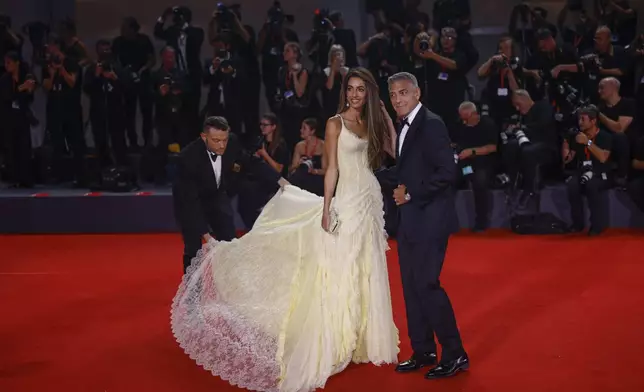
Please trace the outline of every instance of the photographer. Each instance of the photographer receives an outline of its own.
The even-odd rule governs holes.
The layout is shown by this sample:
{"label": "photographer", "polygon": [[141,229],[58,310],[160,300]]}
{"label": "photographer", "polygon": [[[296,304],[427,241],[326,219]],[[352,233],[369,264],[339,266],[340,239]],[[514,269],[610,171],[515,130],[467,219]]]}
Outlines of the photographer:
{"label": "photographer", "polygon": [[465,70],[467,59],[463,52],[456,48],[457,33],[452,27],[445,27],[441,32],[440,38],[441,48],[437,53],[431,47],[424,50],[419,47],[418,54],[421,58],[427,60],[427,77],[431,92],[440,90],[441,94],[430,94],[427,100],[429,109],[440,116],[449,129],[458,123],[458,107],[463,101],[468,85]]}
{"label": "photographer", "polygon": [[3,120],[1,137],[5,140],[0,141],[1,148],[0,153],[4,156],[10,183],[16,188],[31,188],[33,184],[31,165],[32,149],[30,127],[30,106],[33,101],[33,93],[36,87],[35,77],[29,73],[29,66],[21,60],[19,54],[15,52],[7,52],[3,58],[3,63],[6,67],[6,73],[0,76],[0,115]]}
{"label": "photographer", "polygon": [[526,90],[519,89],[514,92],[512,98],[514,106],[522,117],[521,123],[509,125],[501,135],[503,140],[502,153],[503,166],[509,173],[511,178],[515,178],[519,171],[523,176],[523,182],[524,202],[538,193],[541,183],[541,168],[554,164],[557,160],[559,145],[552,107],[545,101],[534,102]]}
{"label": "photographer", "polygon": [[[261,135],[256,143],[252,148],[257,150],[254,155],[254,159],[262,161],[286,178],[288,171],[288,166],[290,155],[285,142],[281,135],[281,127],[278,119],[276,115],[272,113],[265,113],[260,120],[260,127]],[[267,185],[263,179],[251,175],[244,181],[240,182],[240,189],[238,203],[240,216],[247,227],[252,227],[263,207],[277,191],[277,187]]]}
{"label": "photographer", "polygon": [[278,78],[278,72],[283,63],[283,51],[287,42],[299,42],[298,36],[292,29],[288,28],[285,24],[293,21],[292,16],[284,14],[279,1],[275,1],[273,5],[267,12],[267,20],[259,31],[257,45],[257,52],[261,55],[262,71],[262,75],[266,98],[269,103],[273,102],[277,93],[277,89],[280,82]]}
{"label": "photographer", "polygon": [[[11,17],[7,15],[0,15],[0,58],[4,59],[6,54],[13,52],[21,56],[22,48],[24,41],[22,37],[11,29],[12,21]],[[5,68],[4,63],[0,65],[0,77],[5,73]]]}
{"label": "photographer", "polygon": [[136,125],[137,102],[140,106],[142,125],[142,134],[145,146],[152,146],[152,133],[153,99],[150,73],[156,62],[154,50],[151,40],[147,35],[140,33],[140,26],[135,18],[129,17],[124,19],[121,28],[121,35],[113,40],[112,49],[114,59],[120,64],[129,75],[130,82],[125,91],[125,125],[130,147],[136,149],[138,145],[138,137]]}
{"label": "photographer", "polygon": [[631,175],[631,180],[628,186],[628,190],[629,194],[640,210],[644,211],[644,136],[637,141],[632,162]]}
{"label": "photographer", "polygon": [[564,99],[558,92],[558,85],[564,82],[574,86],[579,86],[581,82],[578,73],[582,66],[574,48],[566,45],[559,48],[550,30],[542,28],[536,32],[538,52],[534,54],[527,60],[524,73],[531,78],[526,80],[526,87],[535,100],[540,100],[546,97],[553,102],[555,107],[563,107],[567,105]]}
{"label": "photographer", "polygon": [[405,47],[403,49],[405,54],[401,59],[400,65],[403,70],[412,74],[417,78],[421,91],[421,101],[427,106],[427,101],[430,95],[429,88],[430,84],[428,70],[428,61],[421,57],[420,53],[425,50],[432,50],[436,49],[438,36],[435,32],[427,33],[425,27],[422,23],[415,23],[407,26],[405,30],[405,34],[403,43]]}
{"label": "photographer", "polygon": [[512,103],[512,92],[516,91],[519,87],[519,82],[523,76],[523,68],[521,60],[516,56],[513,39],[509,36],[502,36],[499,41],[498,48],[498,52],[481,65],[478,71],[478,77],[482,79],[487,78],[488,80],[483,94],[481,99],[488,108],[489,116],[494,119],[497,125],[504,128],[511,116],[515,114],[515,109]]}
{"label": "photographer", "polygon": [[598,235],[607,228],[609,223],[608,212],[609,207],[605,192],[609,187],[608,175],[609,171],[607,164],[610,154],[612,140],[609,134],[599,129],[598,124],[599,113],[593,105],[580,110],[578,114],[580,132],[575,137],[571,145],[565,140],[562,153],[566,164],[576,159],[577,172],[566,180],[568,196],[571,208],[572,231],[582,231],[585,225],[584,212],[584,206],[581,195],[587,195],[591,226],[589,235]]}
{"label": "photographer", "polygon": [[59,42],[52,40],[47,47],[47,66],[42,68],[42,85],[47,94],[47,106],[46,111],[47,127],[53,147],[55,176],[58,181],[63,181],[65,177],[64,158],[68,151],[72,153],[74,161],[73,168],[76,185],[81,186],[87,185],[84,168],[84,159],[86,148],[82,123],[81,92],[81,70],[77,59],[67,58],[63,53]]}
{"label": "photographer", "polygon": [[595,45],[594,49],[591,53],[584,55],[581,59],[585,73],[584,84],[584,93],[590,98],[590,102],[594,104],[599,104],[599,97],[598,91],[599,83],[602,78],[609,77],[614,77],[622,82],[624,81],[630,70],[630,63],[627,52],[622,47],[611,44],[611,31],[604,26],[597,29],[595,36]]}
{"label": "photographer", "polygon": [[299,132],[301,120],[309,114],[310,93],[309,82],[309,73],[300,62],[302,56],[299,44],[293,42],[285,44],[283,58],[285,63],[280,69],[278,73],[278,78],[279,82],[276,96],[274,98],[275,105],[284,131],[284,135],[289,151],[292,151],[299,140]]}
{"label": "photographer", "polygon": [[[60,39],[61,49],[67,59],[68,58],[76,62],[81,69],[91,63],[88,51],[85,45],[78,37],[76,23],[71,19],[67,18],[58,24],[58,32]],[[79,78],[83,77],[79,74]],[[83,82],[80,79],[79,82]]]}
{"label": "photographer", "polygon": [[623,187],[626,185],[626,179],[630,166],[630,154],[631,146],[634,145],[638,137],[638,130],[634,122],[635,115],[637,111],[634,100],[620,97],[620,81],[613,77],[609,77],[601,80],[599,84],[599,97],[602,102],[599,107],[599,120],[601,124],[612,136],[612,157],[617,163],[617,171],[615,181],[618,186]]}
{"label": "photographer", "polygon": [[291,163],[289,180],[292,184],[317,195],[323,196],[324,190],[324,177],[326,164],[324,156],[324,141],[318,136],[319,130],[318,121],[314,118],[307,118],[302,123],[300,133],[302,140],[295,147],[293,158]]}
{"label": "photographer", "polygon": [[348,73],[349,69],[345,64],[345,51],[343,47],[338,45],[333,45],[330,49],[328,55],[328,65],[324,70],[324,74],[326,78],[324,86],[322,90],[323,109],[322,116],[324,118],[329,118],[337,113],[340,99],[342,82],[344,76]]}
{"label": "photographer", "polygon": [[[244,125],[243,130],[248,140],[252,140],[257,134],[257,125],[259,121],[261,86],[260,64],[257,54],[255,31],[251,26],[242,24],[241,6],[237,4],[228,7],[219,2],[209,24],[209,41],[213,47],[217,42],[223,42],[226,46],[232,57],[239,60],[239,68],[244,70],[243,84],[240,90],[245,92],[244,101],[245,109],[242,116]],[[242,128],[233,128],[236,132],[241,132]]]}
{"label": "photographer", "polygon": [[596,21],[588,15],[585,9],[583,9],[583,1],[567,0],[560,12],[557,19],[557,27],[561,34],[563,42],[575,48],[578,53],[584,53],[592,49],[594,45],[594,36],[597,25]]}
{"label": "photographer", "polygon": [[97,153],[102,167],[106,167],[112,164],[109,151],[108,134],[114,154],[116,165],[121,166],[127,164],[127,155],[124,130],[125,120],[123,108],[127,80],[125,72],[113,59],[110,42],[102,39],[97,41],[96,47],[98,62],[87,67],[85,73],[83,90],[88,95],[90,102],[90,121]]}
{"label": "photographer", "polygon": [[186,94],[189,93],[190,84],[187,74],[176,66],[176,56],[174,48],[167,46],[161,51],[161,66],[152,76],[155,98],[156,98],[155,117],[158,136],[158,156],[159,160],[157,182],[163,181],[164,172],[168,151],[177,151],[175,144],[184,147],[192,140],[192,134],[186,129],[188,125],[186,120],[187,114],[186,107],[187,103]]}
{"label": "photographer", "polygon": [[[225,115],[231,127],[231,131],[235,133],[243,133],[242,123],[244,116],[244,111],[249,110],[248,105],[244,105],[244,98],[246,79],[242,60],[229,51],[230,46],[216,37],[215,41],[211,43],[214,49],[214,58],[205,62],[204,77],[203,82],[209,89],[206,106],[202,110],[202,118]],[[246,130],[245,134],[251,134],[250,130]],[[250,140],[242,140],[247,145]]]}
{"label": "photographer", "polygon": [[323,69],[327,62],[327,55],[331,47],[335,42],[335,36],[333,35],[334,27],[329,18],[329,11],[325,9],[316,9],[313,18],[313,27],[310,38],[306,43],[305,47],[310,59],[313,63],[313,73],[316,73],[318,69]]}
{"label": "photographer", "polygon": [[[192,14],[189,8],[183,6],[175,7],[166,9],[155,25],[154,30],[154,35],[157,39],[165,41],[165,44],[174,48],[176,57],[176,65],[180,71],[186,74],[189,92],[184,91],[186,121],[188,121],[187,127],[190,131],[189,140],[191,140],[197,132],[201,97],[202,69],[201,56],[201,50],[204,39],[204,33],[203,28],[191,26]],[[172,17],[172,24],[166,28],[165,23]]]}
{"label": "photographer", "polygon": [[467,101],[459,105],[459,115],[462,122],[449,132],[455,152],[458,156],[458,165],[460,170],[459,179],[462,185],[469,183],[473,192],[476,216],[473,231],[477,232],[486,230],[489,225],[489,206],[490,194],[489,187],[496,164],[496,157],[498,133],[496,125],[489,117],[481,117],[474,103]]}

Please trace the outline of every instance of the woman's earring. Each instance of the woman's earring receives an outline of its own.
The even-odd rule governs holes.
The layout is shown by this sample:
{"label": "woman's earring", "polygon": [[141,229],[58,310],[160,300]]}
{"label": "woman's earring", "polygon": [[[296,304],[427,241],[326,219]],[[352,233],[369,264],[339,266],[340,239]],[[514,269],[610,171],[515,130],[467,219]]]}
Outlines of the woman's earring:
{"label": "woman's earring", "polygon": [[349,102],[347,101],[345,105],[347,107],[349,107]]}

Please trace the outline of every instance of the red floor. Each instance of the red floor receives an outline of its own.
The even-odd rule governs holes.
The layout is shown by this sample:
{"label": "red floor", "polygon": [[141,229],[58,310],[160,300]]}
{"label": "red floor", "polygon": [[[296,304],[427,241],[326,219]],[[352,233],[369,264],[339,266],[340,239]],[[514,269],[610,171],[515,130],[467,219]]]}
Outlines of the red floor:
{"label": "red floor", "polygon": [[[396,375],[392,367],[380,368],[369,365],[353,366],[328,382],[326,391],[509,391],[516,392],[625,391],[644,391],[644,254],[644,233],[609,233],[606,237],[590,239],[582,236],[554,237],[522,237],[498,232],[482,236],[460,235],[452,239],[442,280],[451,297],[472,364],[470,372],[448,380],[424,381],[422,374]],[[0,307],[5,311],[0,326],[0,391],[129,392],[223,392],[236,390],[195,365],[176,345],[169,330],[169,305],[180,278],[181,242],[177,235],[104,235],[52,236],[0,236]],[[410,354],[400,282],[394,247],[389,258],[395,317],[401,332],[401,359]]]}

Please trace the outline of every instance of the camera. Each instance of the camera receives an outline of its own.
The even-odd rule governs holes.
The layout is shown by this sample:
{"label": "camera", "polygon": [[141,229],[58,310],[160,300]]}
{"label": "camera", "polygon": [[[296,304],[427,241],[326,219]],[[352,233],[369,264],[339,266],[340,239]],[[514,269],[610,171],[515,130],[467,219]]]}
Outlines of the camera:
{"label": "camera", "polygon": [[331,30],[331,26],[328,20],[329,16],[329,9],[317,9],[314,11],[313,26],[313,31],[316,32],[325,33]]}
{"label": "camera", "polygon": [[285,20],[285,16],[282,9],[280,1],[275,1],[272,6],[268,11],[268,18],[270,26],[281,26]]}
{"label": "camera", "polygon": [[100,67],[103,71],[104,72],[108,72],[108,73],[113,71],[113,67],[111,62],[109,61],[98,62],[98,67]]}
{"label": "camera", "polygon": [[590,181],[593,177],[593,171],[592,162],[584,162],[582,165],[581,170],[580,185],[584,185]]}
{"label": "camera", "polygon": [[433,41],[431,37],[427,37],[423,36],[419,41],[419,49],[423,52],[430,50],[434,45],[433,46]]}
{"label": "camera", "polygon": [[50,61],[52,65],[58,66],[62,65],[63,61],[62,56],[61,56],[57,54],[52,54],[50,57]]}
{"label": "camera", "polygon": [[230,55],[230,53],[225,49],[222,48],[217,50],[215,53],[215,57],[220,63],[219,67],[222,69],[231,66]]}
{"label": "camera", "polygon": [[525,133],[526,129],[525,125],[518,121],[509,124],[504,131],[500,134],[501,140],[504,145],[512,138],[516,139],[520,147],[521,146],[532,143]]}
{"label": "camera", "polygon": [[233,30],[233,24],[235,16],[232,10],[221,2],[216,4],[217,6],[214,17],[215,17],[220,32],[229,32]]}
{"label": "camera", "polygon": [[186,21],[186,12],[185,7],[177,6],[176,6],[172,8],[172,11],[173,23],[180,26],[184,24]]}
{"label": "camera", "polygon": [[509,58],[504,55],[502,55],[504,59],[498,62],[497,62],[500,67],[515,70],[518,68],[520,61],[519,57],[515,56]]}

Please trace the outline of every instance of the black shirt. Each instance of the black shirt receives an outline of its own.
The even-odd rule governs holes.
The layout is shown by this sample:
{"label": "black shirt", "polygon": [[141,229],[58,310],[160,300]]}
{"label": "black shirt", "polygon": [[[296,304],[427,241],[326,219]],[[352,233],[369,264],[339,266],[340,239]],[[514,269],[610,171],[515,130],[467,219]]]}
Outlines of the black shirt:
{"label": "black shirt", "polygon": [[558,139],[556,125],[553,110],[549,103],[542,100],[543,101],[536,102],[524,117],[522,122],[526,127],[526,134],[532,143],[543,143],[555,150],[558,150]]}
{"label": "black shirt", "polygon": [[[487,100],[490,107],[491,115],[496,119],[507,119],[516,113],[511,97],[512,93],[509,86],[509,70],[502,65],[495,62],[491,65],[488,80],[486,86]],[[516,81],[520,86],[523,78],[523,64],[520,60],[511,62],[511,69]]]}
{"label": "black shirt", "polygon": [[153,45],[150,39],[147,35],[138,33],[133,39],[128,39],[122,36],[115,38],[112,45],[112,50],[114,58],[118,61],[123,68],[127,69],[131,72],[138,72],[148,62],[149,56],[154,55],[154,50]]}
{"label": "black shirt", "polygon": [[[630,66],[629,54],[625,51],[623,47],[617,46],[613,46],[613,49],[611,53],[603,54],[596,53],[595,51],[590,52],[597,54],[603,69],[619,69],[623,72],[623,76],[618,78],[622,84],[626,82]],[[599,98],[598,89],[599,83],[605,76],[593,70],[587,70],[584,80],[584,88],[586,95],[590,97],[592,103],[599,103]]]}
{"label": "black shirt", "polygon": [[[480,118],[479,123],[473,127],[462,124],[462,123],[450,130],[450,136],[452,141],[456,146],[456,150],[458,151],[491,145],[496,145],[498,141],[499,131],[497,126],[491,118],[484,116]],[[471,164],[478,166],[484,166],[488,167],[492,164],[495,154],[473,156],[463,161],[463,164],[471,162]]]}
{"label": "black shirt", "polygon": [[[564,45],[560,48],[556,48],[552,53],[537,52],[528,59],[526,63],[526,69],[541,71],[544,81],[551,80],[551,71],[558,65],[562,65],[579,64],[579,59],[574,48],[568,45]],[[534,83],[533,77],[527,80],[531,95],[535,101],[543,98],[545,95],[544,82],[538,88]],[[579,74],[564,71],[558,75],[557,82],[568,81],[571,85],[578,86],[581,79]],[[548,94],[551,99],[555,99],[560,96],[556,90],[558,82],[549,83],[549,90]]]}
{"label": "black shirt", "polygon": [[281,175],[285,177],[288,175],[288,171],[290,162],[290,154],[287,145],[283,139],[279,141],[279,142],[274,151],[272,151],[268,145],[264,145],[266,150],[272,159],[276,161],[279,164],[284,165],[282,170]]}
{"label": "black shirt", "polygon": [[[591,153],[586,145],[582,145],[573,140],[571,148],[575,152],[575,156],[577,163],[577,167],[580,168],[585,164],[583,163],[589,161],[592,163],[593,173],[609,173],[609,165],[610,159],[603,163],[602,163]],[[612,147],[612,136],[607,132],[600,130],[593,140],[591,139],[593,144],[599,148],[606,151],[610,151]]]}
{"label": "black shirt", "polygon": [[[619,117],[630,117],[634,119],[629,126],[625,133],[629,133],[637,129],[635,124],[635,120],[637,109],[635,101],[631,99],[627,98],[621,98],[619,102],[613,106],[610,107],[605,103],[600,104],[599,108],[600,112],[610,119],[614,121],[618,121]],[[612,133],[612,131],[605,126],[602,126],[605,130]]]}
{"label": "black shirt", "polygon": [[16,119],[12,116],[17,116],[23,119],[27,119],[27,115],[30,106],[33,101],[33,94],[26,91],[21,92],[17,89],[29,79],[32,79],[33,75],[28,78],[29,72],[29,66],[22,62],[19,72],[18,81],[14,81],[12,75],[8,73],[0,76],[0,115],[7,114],[11,116],[10,119]]}
{"label": "black shirt", "polygon": [[[69,86],[61,74],[60,70],[55,73],[52,80],[52,85],[51,89],[48,93],[47,106],[49,110],[54,110],[58,113],[65,113],[69,110],[75,110],[80,109],[82,85],[82,75],[78,64],[78,60],[66,57],[63,62],[63,66],[69,74],[76,74],[76,84],[72,87]],[[42,80],[50,78],[48,67],[42,67]]]}
{"label": "black shirt", "polygon": [[430,92],[427,98],[429,109],[441,116],[444,122],[451,124],[457,121],[458,107],[463,100],[468,85],[466,77],[465,69],[467,65],[467,57],[459,49],[451,53],[440,53],[441,56],[454,60],[457,68],[454,70],[448,70],[436,62],[431,60],[427,62],[427,71],[429,88]]}

